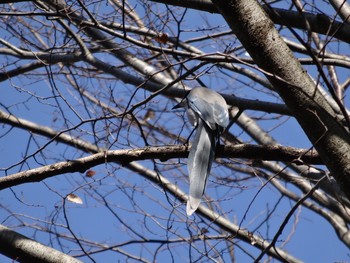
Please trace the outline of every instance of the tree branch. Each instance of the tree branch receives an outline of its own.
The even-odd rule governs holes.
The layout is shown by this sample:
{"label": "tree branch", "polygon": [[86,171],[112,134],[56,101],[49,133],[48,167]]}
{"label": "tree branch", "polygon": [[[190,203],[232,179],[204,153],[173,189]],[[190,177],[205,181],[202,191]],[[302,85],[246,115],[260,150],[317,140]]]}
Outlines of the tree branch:
{"label": "tree branch", "polygon": [[[38,182],[51,177],[62,174],[78,172],[82,173],[91,168],[100,164],[111,162],[119,163],[123,166],[135,161],[150,159],[157,159],[164,161],[173,158],[186,158],[188,154],[188,146],[164,146],[162,147],[147,147],[135,149],[104,151],[85,157],[73,160],[56,163],[10,175],[0,178],[0,190],[20,184],[32,182]],[[306,162],[316,164],[320,164],[320,160],[317,154],[311,151],[289,147],[279,146],[269,146],[249,145],[237,145],[221,147],[217,150],[217,157],[228,158],[246,158],[254,160],[275,160],[289,162]]]}
{"label": "tree branch", "polygon": [[55,263],[59,262],[64,263],[81,263],[81,261],[70,256],[66,254],[56,250],[50,247],[45,246],[14,231],[0,224],[0,253],[12,259],[17,262],[27,262],[50,263]]}
{"label": "tree branch", "polygon": [[[344,24],[343,22],[335,21],[328,17],[320,14],[316,15],[311,13],[306,12],[300,13],[295,11],[287,10],[276,8],[271,8],[267,6],[263,6],[264,9],[274,23],[281,25],[304,30],[308,30],[307,29],[304,22],[306,18],[310,26],[310,31],[317,33],[331,35],[336,38],[345,42],[350,43],[350,24]],[[212,13],[220,13],[215,5],[209,0],[151,0],[151,1],[165,4],[170,5],[178,6],[204,11]]]}

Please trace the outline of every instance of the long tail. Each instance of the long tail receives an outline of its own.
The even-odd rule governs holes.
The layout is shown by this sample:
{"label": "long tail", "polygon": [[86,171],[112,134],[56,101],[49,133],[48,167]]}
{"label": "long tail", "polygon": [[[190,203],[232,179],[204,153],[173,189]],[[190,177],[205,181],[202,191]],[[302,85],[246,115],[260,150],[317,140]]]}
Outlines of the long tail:
{"label": "long tail", "polygon": [[211,166],[215,156],[216,140],[216,136],[215,131],[213,131],[199,118],[194,141],[193,140],[188,159],[188,166],[190,186],[189,195],[189,199],[187,203],[186,211],[188,216],[192,215],[193,213],[198,207],[205,190],[207,180],[210,173]]}

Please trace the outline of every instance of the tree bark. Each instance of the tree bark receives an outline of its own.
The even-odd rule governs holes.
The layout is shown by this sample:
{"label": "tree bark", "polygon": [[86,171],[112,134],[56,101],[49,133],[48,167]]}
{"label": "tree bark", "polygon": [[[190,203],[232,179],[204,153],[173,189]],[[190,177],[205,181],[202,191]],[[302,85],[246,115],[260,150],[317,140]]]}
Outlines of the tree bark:
{"label": "tree bark", "polygon": [[32,262],[39,263],[81,263],[81,261],[74,258],[68,255],[54,249],[43,245],[16,232],[11,230],[4,226],[0,225],[0,253],[15,260],[17,262],[24,262],[28,263]]}
{"label": "tree bark", "polygon": [[256,0],[213,0],[214,4],[221,13],[233,31],[257,64],[263,71],[278,93],[293,113],[299,123],[344,192],[350,199],[350,138],[348,132],[340,124],[336,117],[335,113],[322,95],[317,89],[312,80],[294,56],[275,28],[273,23],[261,6]]}

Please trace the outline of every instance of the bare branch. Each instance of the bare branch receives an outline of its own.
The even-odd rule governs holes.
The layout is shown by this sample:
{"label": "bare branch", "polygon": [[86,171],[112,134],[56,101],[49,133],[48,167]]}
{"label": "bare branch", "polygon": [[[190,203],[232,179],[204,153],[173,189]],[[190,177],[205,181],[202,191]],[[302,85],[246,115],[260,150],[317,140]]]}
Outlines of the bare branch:
{"label": "bare branch", "polygon": [[55,263],[60,262],[65,263],[78,263],[83,262],[68,255],[51,248],[43,245],[18,233],[13,231],[6,227],[0,224],[0,241],[2,245],[0,247],[0,252],[16,261],[21,262]]}

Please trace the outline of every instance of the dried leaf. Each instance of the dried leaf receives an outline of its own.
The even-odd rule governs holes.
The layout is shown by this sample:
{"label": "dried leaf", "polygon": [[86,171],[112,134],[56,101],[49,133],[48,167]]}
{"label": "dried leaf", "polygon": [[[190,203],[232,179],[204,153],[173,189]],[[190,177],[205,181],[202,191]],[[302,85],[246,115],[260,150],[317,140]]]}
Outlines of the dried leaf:
{"label": "dried leaf", "polygon": [[83,204],[83,203],[82,199],[78,196],[74,194],[72,194],[72,193],[68,195],[67,198],[68,201],[78,204]]}
{"label": "dried leaf", "polygon": [[156,38],[155,36],[155,41],[162,44],[166,44],[168,40],[168,35],[166,33],[163,33],[159,34]]}
{"label": "dried leaf", "polygon": [[149,109],[146,113],[144,117],[144,120],[147,121],[148,121],[155,117],[155,112],[153,110]]}
{"label": "dried leaf", "polygon": [[201,235],[209,233],[208,229],[203,227],[203,228],[200,229],[200,233]]}
{"label": "dried leaf", "polygon": [[88,170],[85,174],[85,176],[90,178],[94,176],[96,173],[94,170]]}

